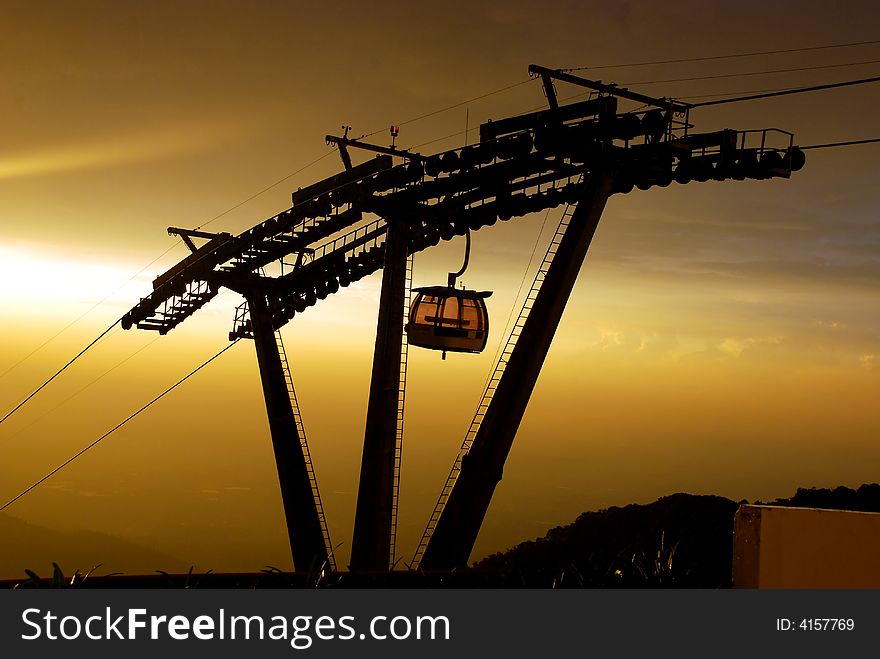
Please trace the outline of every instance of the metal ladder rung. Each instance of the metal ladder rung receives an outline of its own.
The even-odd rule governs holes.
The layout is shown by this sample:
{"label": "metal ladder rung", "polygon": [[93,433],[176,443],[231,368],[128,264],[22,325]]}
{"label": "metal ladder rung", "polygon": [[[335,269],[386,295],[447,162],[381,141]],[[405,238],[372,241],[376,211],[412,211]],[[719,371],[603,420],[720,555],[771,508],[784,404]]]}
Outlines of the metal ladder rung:
{"label": "metal ladder rung", "polygon": [[[399,509],[400,468],[402,464],[402,449],[404,434],[406,380],[408,360],[408,341],[406,331],[402,335],[398,386],[397,409],[395,440],[395,446],[391,517],[392,521],[389,554],[389,568],[393,569],[396,562],[397,536]],[[411,303],[413,266],[413,254],[406,258],[405,273],[404,314],[404,324]]]}
{"label": "metal ladder rung", "polygon": [[316,511],[326,549],[328,565],[332,572],[336,570],[335,558],[320,494],[298,403],[296,395],[291,371],[284,346],[280,330],[275,330],[276,343],[290,401],[292,414],[301,445],[307,474],[315,502]]}
{"label": "metal ladder rung", "polygon": [[[532,310],[539,291],[545,280],[548,269],[556,254],[568,227],[575,208],[574,204],[568,204],[563,213],[541,263],[534,277],[532,285],[522,303],[518,317],[512,326],[503,348],[498,354],[496,364],[484,391],[453,466],[441,491],[440,495],[421,538],[411,564],[414,568],[419,565],[432,535],[439,521],[446,503],[461,471],[460,467],[463,457],[470,448],[493,397],[523,329]],[[584,179],[581,175],[579,182]]]}

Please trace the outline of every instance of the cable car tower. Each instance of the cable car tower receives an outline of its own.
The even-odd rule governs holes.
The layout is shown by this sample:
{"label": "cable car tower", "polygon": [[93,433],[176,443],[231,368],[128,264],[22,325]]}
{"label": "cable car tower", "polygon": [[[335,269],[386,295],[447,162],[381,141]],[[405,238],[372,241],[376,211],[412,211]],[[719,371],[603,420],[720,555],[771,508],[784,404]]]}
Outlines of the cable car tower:
{"label": "cable car tower", "polygon": [[[479,142],[427,156],[399,148],[373,145],[342,135],[325,137],[339,149],[344,171],[292,193],[292,207],[235,236],[170,228],[193,252],[154,281],[153,290],[123,317],[122,326],[168,333],[227,287],[247,300],[236,311],[230,340],[252,339],[256,349],[295,570],[336,566],[280,329],[296,316],[351,283],[383,270],[350,568],[359,571],[387,571],[394,563],[407,338],[413,345],[443,350],[482,351],[489,325],[482,293],[447,286],[416,289],[417,297],[409,306],[412,255],[458,235],[562,205],[563,216],[501,353],[411,564],[426,570],[447,570],[466,566],[529,399],[609,196],[691,182],[786,178],[803,166],[806,158],[789,133],[778,130],[693,132],[689,104],[643,94],[532,64],[529,74],[541,78],[549,108],[481,124]],[[576,85],[593,93],[588,100],[561,105],[553,82]],[[355,166],[350,149],[367,150],[376,155]],[[645,110],[618,112],[619,100],[641,103]],[[264,267],[279,259],[285,265],[277,275],[267,276]],[[406,334],[403,319],[410,308]]]}

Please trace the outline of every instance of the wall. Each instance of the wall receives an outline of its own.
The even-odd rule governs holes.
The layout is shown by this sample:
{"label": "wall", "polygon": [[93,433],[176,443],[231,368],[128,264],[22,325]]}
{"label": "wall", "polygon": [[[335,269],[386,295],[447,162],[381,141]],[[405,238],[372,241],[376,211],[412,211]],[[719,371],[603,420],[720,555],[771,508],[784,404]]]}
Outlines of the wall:
{"label": "wall", "polygon": [[876,513],[768,506],[741,505],[736,514],[734,528],[733,585],[737,588],[880,588],[880,514]]}

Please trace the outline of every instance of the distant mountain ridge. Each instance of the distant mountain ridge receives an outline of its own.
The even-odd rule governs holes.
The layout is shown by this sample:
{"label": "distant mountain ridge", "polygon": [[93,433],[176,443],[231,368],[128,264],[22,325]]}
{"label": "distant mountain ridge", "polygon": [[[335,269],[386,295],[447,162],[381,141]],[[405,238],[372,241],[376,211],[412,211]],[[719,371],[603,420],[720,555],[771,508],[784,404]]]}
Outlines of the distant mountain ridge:
{"label": "distant mountain ridge", "polygon": [[[679,493],[663,497],[652,503],[643,505],[635,504],[583,513],[571,524],[551,529],[543,538],[522,543],[505,552],[490,555],[475,565],[476,570],[494,573],[507,585],[540,588],[565,587],[660,587],[730,588],[734,514],[740,503],[718,496]],[[880,512],[880,484],[863,484],[856,490],[842,486],[833,489],[819,488],[799,488],[793,497],[766,502],[772,505]]]}
{"label": "distant mountain ridge", "polygon": [[0,579],[17,579],[23,577],[25,568],[30,569],[44,576],[51,576],[53,561],[59,563],[67,574],[78,570],[85,573],[97,564],[102,564],[99,573],[123,571],[152,573],[159,568],[169,571],[186,571],[190,564],[168,554],[126,539],[90,530],[68,531],[58,531],[6,515],[0,515]]}
{"label": "distant mountain ridge", "polygon": [[[396,571],[388,575],[337,574],[317,587],[558,588],[647,587],[730,588],[734,513],[741,503],[719,496],[676,493],[647,504],[634,504],[583,513],[571,524],[551,529],[543,538],[518,544],[509,550],[488,556],[470,569],[435,575],[411,571]],[[0,514],[0,558],[13,568],[8,587],[23,580],[24,567],[34,569],[42,576],[51,576],[51,562],[56,561],[70,574],[76,569],[84,571],[103,560],[102,572],[114,571],[124,556],[129,581],[92,576],[84,587],[123,587],[136,588],[181,587],[188,582],[187,565],[177,558],[96,532],[67,533],[46,529]],[[766,502],[773,505],[880,512],[880,484],[873,483],[854,488],[799,488],[793,497]],[[199,574],[200,587],[314,587],[300,576],[299,580],[270,572],[269,577],[261,573]],[[160,569],[185,575],[175,584],[155,572]]]}

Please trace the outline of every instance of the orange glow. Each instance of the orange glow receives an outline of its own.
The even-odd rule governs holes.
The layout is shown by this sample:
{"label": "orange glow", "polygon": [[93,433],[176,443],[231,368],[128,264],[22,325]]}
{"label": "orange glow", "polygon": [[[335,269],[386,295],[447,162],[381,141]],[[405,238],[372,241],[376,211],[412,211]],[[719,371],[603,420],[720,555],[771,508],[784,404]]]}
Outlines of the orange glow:
{"label": "orange glow", "polygon": [[[86,9],[60,3],[51,17],[24,2],[0,26],[4,88],[0,91],[2,235],[0,245],[0,416],[12,407],[149,291],[152,279],[187,254],[180,245],[139,273],[173,244],[168,225],[238,233],[289,206],[291,192],[342,169],[323,139],[344,124],[386,146],[389,126],[400,126],[396,146],[429,153],[461,144],[479,123],[547,106],[539,81],[486,97],[485,93],[525,80],[528,62],[568,67],[663,60],[742,52],[744,34],[755,51],[867,40],[864,16],[819,3],[792,15],[782,7],[744,6],[722,21],[701,3],[572,3],[535,16],[533,4],[509,2],[499,9],[408,4],[398,12],[377,12],[369,6],[301,8],[297,2],[228,7],[222,13],[203,3],[157,3],[135,9],[124,3],[95,2]],[[854,486],[877,479],[880,383],[877,149],[869,146],[808,152],[807,166],[789,180],[697,183],[611,197],[538,383],[472,558],[533,538],[589,509],[649,500],[678,490],[752,499],[790,495],[797,486]],[[0,536],[22,540],[0,544],[0,579],[59,562],[67,573],[103,562],[106,571],[245,570],[291,565],[253,345],[245,341],[141,416],[0,515]],[[238,296],[225,292],[177,329],[148,346],[152,334],[116,331],[0,428],[0,505],[225,346]],[[527,286],[558,219],[556,212],[506,222],[475,233],[470,267],[462,281],[470,289],[491,290],[489,344],[479,356],[411,350],[398,545],[409,560],[478,402],[524,276]],[[332,534],[344,566],[350,549],[380,282],[372,275],[298,316],[283,330]],[[806,144],[876,136],[877,85],[693,111],[690,119],[703,131],[780,125]],[[861,77],[864,68],[654,84],[656,80],[870,59],[865,48],[721,62],[698,62],[580,72],[654,94],[687,98]],[[462,260],[460,239],[416,256],[414,286],[442,284]],[[97,308],[19,365],[22,359],[98,302]],[[560,99],[583,94],[559,84]],[[872,3],[856,2],[864,15],[876,13]]]}

